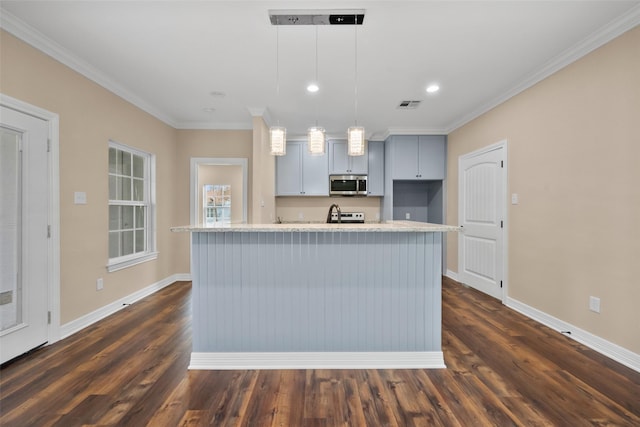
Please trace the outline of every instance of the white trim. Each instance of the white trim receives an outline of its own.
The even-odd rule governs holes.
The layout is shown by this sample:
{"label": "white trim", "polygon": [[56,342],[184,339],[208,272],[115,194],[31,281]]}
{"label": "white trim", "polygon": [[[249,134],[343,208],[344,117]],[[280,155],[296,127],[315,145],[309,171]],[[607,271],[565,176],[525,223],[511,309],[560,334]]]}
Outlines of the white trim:
{"label": "white trim", "polygon": [[457,282],[459,282],[458,277],[458,273],[451,270],[447,269],[445,275],[447,277]]}
{"label": "white trim", "polygon": [[141,255],[135,255],[131,256],[127,259],[121,259],[125,257],[117,258],[117,261],[110,260],[107,264],[106,268],[109,273],[124,269],[129,267],[143,263],[149,261],[157,259],[159,252],[156,251],[152,252],[148,252]]}
{"label": "white trim", "polygon": [[52,112],[0,93],[0,104],[7,107],[43,120],[48,122],[48,137],[50,142],[49,173],[48,181],[49,187],[49,204],[48,221],[51,228],[51,236],[48,240],[49,269],[48,274],[48,309],[51,314],[51,321],[48,327],[48,344],[54,343],[60,339],[60,202],[59,195],[60,191],[59,174],[59,115]]}
{"label": "white trim", "polygon": [[617,18],[568,49],[553,58],[536,71],[526,76],[517,84],[509,90],[477,108],[471,112],[451,123],[445,133],[448,134],[461,127],[480,116],[550,76],[593,51],[640,24],[640,4],[623,15]]}
{"label": "white trim", "polygon": [[175,274],[160,281],[148,286],[129,295],[112,302],[102,307],[61,326],[61,340],[115,313],[123,308],[128,304],[132,304],[178,281],[190,280],[190,274]]}
{"label": "white trim", "polygon": [[[508,207],[508,141],[505,139],[498,142],[459,156],[458,159],[458,192],[459,196],[458,205],[458,216],[459,226],[463,223],[461,216],[460,206],[462,205],[460,187],[460,166],[462,161],[499,149],[503,150],[501,160],[503,161],[502,174],[502,204],[500,207],[503,224],[502,233],[502,270],[501,275],[502,285],[502,296],[500,299],[504,305],[508,294],[508,231],[509,228]],[[462,251],[461,247],[462,233],[458,233],[458,271],[460,271],[460,264]]]}
{"label": "white trim", "polygon": [[253,125],[249,122],[223,122],[219,123],[205,122],[179,122],[172,126],[176,129],[197,130],[253,130]]}
{"label": "white trim", "polygon": [[263,370],[272,369],[441,369],[446,368],[442,351],[431,351],[429,352],[219,352],[192,352],[189,370],[248,370],[259,369]]}
{"label": "white trim", "polygon": [[[640,355],[588,332],[575,326],[512,298],[508,297],[505,303],[508,307],[550,328],[562,333],[568,337],[640,373]],[[570,331],[570,334],[565,333]]]}
{"label": "white trim", "polygon": [[212,158],[192,157],[190,160],[190,225],[198,225],[198,202],[200,195],[200,190],[197,186],[198,178],[198,166],[203,165],[238,165],[242,167],[243,179],[243,223],[247,223],[248,179],[248,158]]}

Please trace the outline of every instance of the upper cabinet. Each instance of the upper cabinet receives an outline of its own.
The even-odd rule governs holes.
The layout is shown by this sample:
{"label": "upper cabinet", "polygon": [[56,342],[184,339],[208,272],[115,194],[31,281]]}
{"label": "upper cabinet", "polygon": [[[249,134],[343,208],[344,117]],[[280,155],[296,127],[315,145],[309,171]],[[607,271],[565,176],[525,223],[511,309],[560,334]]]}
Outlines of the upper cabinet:
{"label": "upper cabinet", "polygon": [[368,196],[384,196],[384,141],[369,141],[368,144]]}
{"label": "upper cabinet", "polygon": [[358,174],[366,175],[368,172],[368,156],[367,147],[363,156],[349,156],[347,149],[347,140],[331,140],[328,145],[329,163],[329,174],[341,174],[345,175]]}
{"label": "upper cabinet", "polygon": [[445,179],[446,136],[440,135],[413,136],[400,135],[390,137],[389,140],[392,157],[391,171],[393,180],[440,180]]}
{"label": "upper cabinet", "polygon": [[287,143],[287,155],[276,157],[276,196],[329,196],[328,169],[328,155],[316,156],[309,155],[305,142],[301,141],[293,141]]}

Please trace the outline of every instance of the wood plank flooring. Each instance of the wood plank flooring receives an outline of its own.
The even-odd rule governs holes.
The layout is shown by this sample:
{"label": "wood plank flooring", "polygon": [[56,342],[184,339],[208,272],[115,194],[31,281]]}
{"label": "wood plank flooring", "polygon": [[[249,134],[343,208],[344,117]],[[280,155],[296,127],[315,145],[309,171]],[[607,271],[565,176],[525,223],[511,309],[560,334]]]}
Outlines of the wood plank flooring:
{"label": "wood plank flooring", "polygon": [[9,426],[310,426],[640,426],[640,374],[620,365],[577,343],[506,308],[497,301],[445,278],[443,284],[443,346],[447,370],[305,370],[243,371],[187,371],[191,347],[190,328],[190,282],[179,282],[60,342],[38,350],[0,368],[0,425]]}

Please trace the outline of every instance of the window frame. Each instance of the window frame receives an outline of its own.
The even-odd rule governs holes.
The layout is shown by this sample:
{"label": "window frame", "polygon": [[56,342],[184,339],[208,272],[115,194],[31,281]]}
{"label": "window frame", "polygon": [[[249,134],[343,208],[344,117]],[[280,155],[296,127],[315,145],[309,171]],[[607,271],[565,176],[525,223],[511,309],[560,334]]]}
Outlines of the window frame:
{"label": "window frame", "polygon": [[144,160],[144,192],[143,203],[132,203],[132,201],[114,200],[110,199],[109,184],[109,178],[112,174],[109,170],[109,162],[107,162],[107,180],[108,210],[113,206],[128,206],[141,205],[146,207],[145,224],[145,243],[146,247],[145,251],[117,257],[113,258],[109,258],[109,247],[110,233],[109,226],[107,226],[107,272],[113,272],[152,260],[156,259],[158,255],[156,244],[157,239],[156,232],[156,158],[155,154],[143,151],[127,145],[109,139],[108,150],[112,148],[142,157]]}
{"label": "window frame", "polygon": [[[206,228],[218,224],[229,224],[231,221],[231,184],[203,184],[203,223]],[[221,220],[216,220],[211,223],[208,220],[209,216],[207,214],[208,209],[212,209],[217,212],[220,209],[225,209],[229,216],[223,215]],[[215,192],[217,187],[221,188],[221,194],[217,197],[214,196],[214,202],[210,204],[207,201],[207,187],[212,187],[211,191]],[[228,203],[216,204],[215,198],[219,198],[224,201],[228,201]],[[214,217],[219,218],[216,214]]]}

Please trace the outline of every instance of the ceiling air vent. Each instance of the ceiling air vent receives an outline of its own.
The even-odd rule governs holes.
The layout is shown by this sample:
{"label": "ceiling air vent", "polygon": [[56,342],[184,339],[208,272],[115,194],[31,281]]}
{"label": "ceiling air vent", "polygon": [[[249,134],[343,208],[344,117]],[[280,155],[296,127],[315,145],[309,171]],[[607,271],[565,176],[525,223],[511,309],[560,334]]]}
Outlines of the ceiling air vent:
{"label": "ceiling air vent", "polygon": [[415,109],[420,105],[421,101],[417,100],[408,100],[406,101],[401,101],[397,108],[400,109],[404,110]]}

